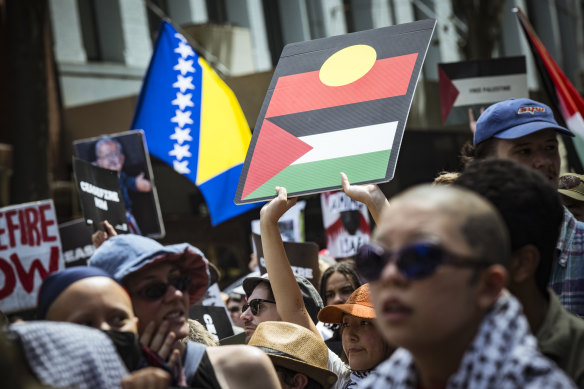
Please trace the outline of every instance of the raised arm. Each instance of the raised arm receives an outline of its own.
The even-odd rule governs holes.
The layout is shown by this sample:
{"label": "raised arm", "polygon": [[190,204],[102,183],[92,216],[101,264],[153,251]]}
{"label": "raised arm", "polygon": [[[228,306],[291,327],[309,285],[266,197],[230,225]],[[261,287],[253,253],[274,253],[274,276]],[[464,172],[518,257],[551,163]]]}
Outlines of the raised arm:
{"label": "raised arm", "polygon": [[305,307],[301,292],[293,273],[288,260],[277,224],[281,216],[297,202],[296,198],[288,199],[286,189],[281,187],[276,187],[278,196],[263,207],[260,213],[260,223],[262,244],[266,268],[268,273],[278,312],[282,320],[300,325],[318,334],[316,327]]}
{"label": "raised arm", "polygon": [[341,175],[343,190],[351,199],[364,203],[367,207],[373,218],[376,224],[379,224],[382,211],[386,206],[389,206],[389,202],[378,186],[374,184],[356,185],[351,185],[345,173],[340,173]]}

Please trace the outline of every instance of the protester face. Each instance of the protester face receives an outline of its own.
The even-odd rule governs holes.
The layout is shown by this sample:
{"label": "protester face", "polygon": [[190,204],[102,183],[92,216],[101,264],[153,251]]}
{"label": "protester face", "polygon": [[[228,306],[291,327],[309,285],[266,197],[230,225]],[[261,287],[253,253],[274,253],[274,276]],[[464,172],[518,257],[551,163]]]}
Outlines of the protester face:
{"label": "protester face", "polygon": [[87,326],[102,330],[112,330],[137,333],[138,320],[134,315],[130,298],[127,292],[118,284],[110,278],[97,276],[83,279],[73,283],[63,291],[51,305],[46,316],[46,320],[69,322]]}
{"label": "protester face", "polygon": [[244,321],[240,317],[242,312],[241,311],[244,302],[243,295],[239,298],[230,298],[227,303],[227,309],[234,325],[244,328]]}
{"label": "protester face", "polygon": [[519,163],[539,171],[557,188],[559,179],[560,169],[560,158],[558,148],[558,143],[555,130],[547,129],[516,139],[498,139],[496,149],[496,157],[511,159]]}
{"label": "protester face", "polygon": [[[188,314],[190,305],[188,287],[183,281],[184,275],[175,264],[163,261],[146,267],[130,275],[125,283],[130,293],[136,316],[140,319],[139,331],[141,335],[149,322],[154,322],[157,328],[166,322],[169,331],[173,331],[179,340],[189,335]],[[160,297],[156,298],[156,292],[163,293]],[[166,287],[165,293],[160,291]],[[183,286],[177,286],[180,282]]]}
{"label": "protester face", "polygon": [[[484,313],[485,308],[479,305],[479,281],[474,282],[476,269],[445,265],[439,266],[433,274],[425,278],[417,280],[410,280],[400,273],[394,261],[390,261],[383,269],[379,280],[371,283],[371,299],[375,308],[378,327],[384,338],[393,345],[403,347],[414,353],[434,350],[462,350],[472,341]],[[472,261],[472,251],[461,232],[461,217],[438,212],[436,205],[421,202],[417,199],[402,198],[394,202],[384,213],[380,224],[376,231],[374,240],[385,249],[394,252],[412,244],[423,242],[431,242],[439,245],[447,252]]]}
{"label": "protester face", "polygon": [[[273,303],[261,302],[258,308],[257,314],[253,314],[251,306],[246,309],[240,316],[244,323],[244,327],[246,334],[245,343],[248,343],[256,328],[261,322],[268,321],[282,321],[277,311],[276,304]],[[263,283],[259,283],[247,299],[247,303],[251,303],[254,299],[260,299],[274,301],[269,295],[268,287]]]}
{"label": "protester face", "polygon": [[345,314],[341,325],[342,331],[342,343],[344,352],[348,359],[349,365],[353,370],[368,370],[374,368],[388,357],[388,349],[384,340],[379,332],[375,327],[373,321],[356,317],[351,315]]}
{"label": "protester face", "polygon": [[563,205],[571,212],[578,221],[584,221],[584,201],[577,200],[565,195],[560,195],[561,200]]}
{"label": "protester face", "polygon": [[98,148],[97,162],[98,166],[103,168],[120,172],[122,168],[125,158],[118,146],[115,142],[106,141],[100,144]]}
{"label": "protester face", "polygon": [[325,292],[325,305],[333,305],[344,304],[354,290],[355,289],[348,278],[343,274],[339,272],[333,272],[327,280]]}

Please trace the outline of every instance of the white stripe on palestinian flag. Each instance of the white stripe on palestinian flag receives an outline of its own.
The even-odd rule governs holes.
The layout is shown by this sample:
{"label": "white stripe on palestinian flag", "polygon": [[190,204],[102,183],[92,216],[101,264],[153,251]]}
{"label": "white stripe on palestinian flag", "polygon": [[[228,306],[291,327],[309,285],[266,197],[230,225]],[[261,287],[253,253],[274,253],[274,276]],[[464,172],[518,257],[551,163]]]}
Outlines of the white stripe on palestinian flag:
{"label": "white stripe on palestinian flag", "polygon": [[302,156],[290,165],[294,165],[336,158],[344,157],[369,153],[391,149],[396,132],[398,121],[391,122],[324,133],[297,138],[314,148]]}
{"label": "white stripe on palestinian flag", "polygon": [[575,134],[582,138],[584,138],[584,120],[580,112],[577,112],[571,116],[566,118],[566,124],[568,128],[569,129]]}
{"label": "white stripe on palestinian flag", "polygon": [[515,98],[528,97],[527,77],[525,73],[522,74],[513,74],[497,76],[489,76],[455,79],[451,81],[459,92],[459,94],[453,104],[454,107],[491,103],[505,100],[511,98]]}

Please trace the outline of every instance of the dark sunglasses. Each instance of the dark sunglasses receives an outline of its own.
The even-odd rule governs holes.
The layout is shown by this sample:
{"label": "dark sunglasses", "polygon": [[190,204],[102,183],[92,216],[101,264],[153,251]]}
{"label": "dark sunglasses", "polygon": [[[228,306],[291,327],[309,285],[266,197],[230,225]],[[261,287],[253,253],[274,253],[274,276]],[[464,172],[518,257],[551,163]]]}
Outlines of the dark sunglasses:
{"label": "dark sunglasses", "polygon": [[273,301],[262,299],[254,299],[248,302],[247,302],[242,306],[241,311],[243,313],[249,308],[251,308],[251,312],[254,316],[258,316],[260,306],[262,302],[275,304],[275,301]]}
{"label": "dark sunglasses", "polygon": [[450,253],[436,243],[422,242],[409,245],[397,251],[388,251],[377,245],[373,244],[365,244],[359,250],[356,260],[357,269],[362,278],[366,282],[373,282],[379,279],[384,268],[389,262],[396,262],[396,265],[402,275],[409,280],[420,280],[428,277],[435,273],[438,267],[442,265],[449,265],[461,267],[485,267],[491,264],[487,262],[475,259],[465,258]]}
{"label": "dark sunglasses", "polygon": [[228,308],[228,311],[231,313],[235,313],[240,311],[240,308],[236,306],[235,306]]}
{"label": "dark sunglasses", "polygon": [[182,275],[178,276],[173,276],[169,277],[167,283],[163,282],[154,282],[147,285],[142,288],[135,293],[138,296],[144,299],[151,300],[153,301],[162,298],[167,292],[169,286],[173,286],[177,290],[184,292],[191,286],[191,279],[189,276]]}

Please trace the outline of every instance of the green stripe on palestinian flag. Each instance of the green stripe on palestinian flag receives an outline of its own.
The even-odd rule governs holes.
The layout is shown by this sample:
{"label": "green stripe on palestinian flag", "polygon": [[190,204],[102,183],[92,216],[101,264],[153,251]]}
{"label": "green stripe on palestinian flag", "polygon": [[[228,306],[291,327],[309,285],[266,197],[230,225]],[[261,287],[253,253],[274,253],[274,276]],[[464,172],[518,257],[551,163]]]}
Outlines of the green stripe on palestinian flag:
{"label": "green stripe on palestinian flag", "polygon": [[[328,187],[339,185],[340,179],[339,172],[345,172],[353,183],[364,182],[379,179],[385,176],[398,123],[398,121],[311,135],[295,138],[297,142],[304,146],[301,153],[297,154],[296,158],[281,169],[269,176],[265,176],[264,182],[259,185],[244,199],[249,200],[273,195],[275,186],[285,186],[289,192],[307,191],[315,186]],[[277,154],[272,154],[270,158],[286,159],[288,148],[284,146],[275,150]]]}
{"label": "green stripe on palestinian flag", "polygon": [[352,182],[360,182],[376,180],[385,175],[391,152],[391,149],[377,152],[330,159],[321,161],[290,165],[251,194],[246,200],[250,199],[266,197],[274,195],[276,186],[282,186],[282,183],[286,183],[287,192],[300,192],[310,190],[316,186],[325,187],[329,187],[338,186],[340,181],[340,172],[345,172]]}

